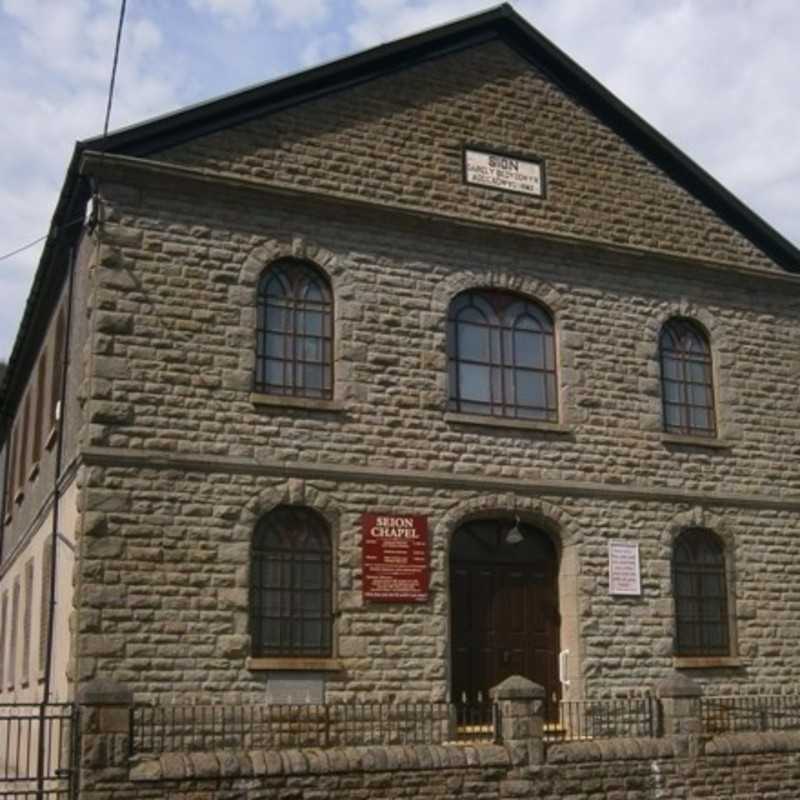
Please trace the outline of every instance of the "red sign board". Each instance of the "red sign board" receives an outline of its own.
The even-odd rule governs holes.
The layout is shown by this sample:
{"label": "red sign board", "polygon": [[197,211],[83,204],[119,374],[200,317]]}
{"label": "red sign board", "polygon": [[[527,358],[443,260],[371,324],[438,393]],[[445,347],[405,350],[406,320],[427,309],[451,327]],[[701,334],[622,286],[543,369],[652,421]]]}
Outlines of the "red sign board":
{"label": "red sign board", "polygon": [[362,516],[362,556],[363,572],[362,591],[364,600],[384,602],[427,602],[430,572],[429,565],[427,517],[411,515],[367,513]]}

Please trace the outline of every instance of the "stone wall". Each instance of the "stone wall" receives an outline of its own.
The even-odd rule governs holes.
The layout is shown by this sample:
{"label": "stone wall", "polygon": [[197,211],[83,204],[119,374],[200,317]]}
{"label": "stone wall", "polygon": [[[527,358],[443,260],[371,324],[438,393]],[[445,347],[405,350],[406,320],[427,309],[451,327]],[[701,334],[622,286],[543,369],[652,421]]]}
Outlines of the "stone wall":
{"label": "stone wall", "polygon": [[794,800],[800,790],[800,734],[783,732],[701,737],[691,726],[690,684],[679,681],[661,685],[668,736],[650,739],[614,739],[551,745],[547,752],[541,748],[543,689],[519,678],[510,678],[493,691],[498,707],[500,744],[391,746],[357,747],[324,750],[224,751],[185,754],[173,753],[128,760],[127,749],[130,693],[121,693],[107,684],[89,684],[82,698],[81,800],[269,800],[273,798],[301,800],[397,800],[407,798],[483,800],[515,798],[573,798],[577,800],[639,800],[720,798]]}
{"label": "stone wall", "polygon": [[[375,222],[354,225],[342,208],[264,210],[253,198],[221,196],[208,186],[204,197],[150,188],[123,191],[107,185],[112,221],[103,232],[109,260],[97,268],[98,307],[107,330],[96,336],[93,368],[98,388],[92,395],[90,444],[239,457],[254,460],[307,461],[401,469],[431,469],[476,475],[656,486],[686,492],[794,496],[800,488],[800,469],[793,450],[800,431],[797,385],[798,308],[781,283],[750,284],[710,273],[684,273],[661,263],[519,239],[430,228],[410,232]],[[446,415],[446,321],[448,304],[459,291],[482,286],[506,287],[542,301],[554,312],[557,336],[562,428],[491,426],[486,419],[470,425]],[[268,262],[290,253],[310,258],[331,276],[335,299],[335,401],[316,409],[254,404],[252,400],[256,280]],[[706,447],[673,441],[662,433],[657,345],[660,326],[673,315],[693,316],[708,328],[714,357],[720,438]]]}
{"label": "stone wall", "polygon": [[[519,513],[548,530],[562,548],[575,547],[575,568],[561,579],[573,602],[575,694],[638,691],[672,668],[671,541],[684,526],[706,524],[726,541],[740,665],[702,674],[721,687],[779,685],[800,672],[797,626],[791,607],[800,603],[798,541],[794,533],[800,475],[797,459],[796,310],[781,287],[676,270],[654,261],[644,272],[630,257],[421,225],[409,231],[395,219],[367,217],[356,227],[340,207],[262,209],[265,196],[244,193],[184,194],[185,185],[158,188],[129,174],[133,186],[103,185],[109,213],[95,282],[103,330],[94,337],[88,405],[85,496],[80,657],[82,675],[106,674],[131,682],[138,692],[263,691],[265,677],[245,671],[248,545],[257,516],[280,502],[307,503],[328,515],[336,541],[337,650],[344,670],[327,678],[329,692],[362,691],[442,696],[448,684],[448,541],[456,526],[471,515]],[[462,422],[446,414],[446,312],[449,299],[464,288],[487,285],[514,287],[548,303],[556,315],[562,407],[561,425],[515,428]],[[263,404],[251,397],[255,284],[265,263],[289,252],[312,258],[331,275],[336,299],[336,395],[333,403],[307,408]],[[661,433],[656,343],[660,324],[676,312],[698,317],[710,330],[717,372],[721,439],[708,445],[676,442]],[[359,514],[381,508],[429,515],[433,546],[431,603],[417,607],[368,607],[360,599]],[[643,597],[613,600],[607,593],[607,542],[614,537],[641,543]]]}
{"label": "stone wall", "polygon": [[[672,540],[687,525],[706,525],[724,538],[736,659],[700,675],[720,688],[782,687],[800,676],[800,650],[795,608],[800,606],[800,545],[793,529],[800,506],[798,308],[786,279],[730,230],[498,42],[401,73],[156,155],[170,165],[114,157],[86,164],[98,182],[104,212],[87,304],[92,319],[86,365],[80,562],[75,625],[78,680],[105,675],[129,682],[141,699],[173,693],[248,699],[263,695],[267,675],[248,669],[247,595],[250,540],[257,516],[284,502],[309,505],[327,516],[335,542],[335,653],[340,669],[325,676],[326,697],[444,697],[449,687],[448,539],[461,521],[481,515],[519,516],[547,531],[561,551],[561,646],[569,649],[575,697],[636,693],[672,669],[673,613],[669,570]],[[552,311],[556,324],[560,414],[557,425],[467,417],[447,412],[447,309],[458,292],[475,287],[506,288],[536,298]],[[334,400],[298,403],[253,395],[256,284],[265,265],[287,254],[311,260],[331,278],[335,311]],[[432,532],[432,599],[418,606],[366,605],[361,598],[359,515],[385,509],[427,515]],[[708,330],[713,352],[719,438],[702,442],[663,435],[657,351],[659,329],[673,315],[691,316]],[[461,143],[474,137],[545,156],[551,183],[546,203],[462,185],[460,172]],[[644,594],[627,600],[607,595],[607,543],[613,537],[639,542]],[[317,199],[283,190],[289,185],[329,193]],[[735,260],[729,272],[706,262]]]}
{"label": "stone wall", "polygon": [[[103,674],[128,683],[141,699],[172,694],[261,700],[267,676],[245,668],[249,647],[247,608],[250,540],[258,515],[281,503],[307,504],[327,517],[335,543],[335,652],[343,668],[325,679],[328,700],[375,697],[443,699],[450,681],[448,556],[450,536],[463,520],[480,514],[513,513],[546,529],[578,554],[579,574],[559,577],[579,597],[582,676],[587,697],[642,691],[672,670],[673,615],[669,577],[672,540],[685,525],[705,524],[726,537],[735,555],[735,616],[741,665],[693,673],[721,690],[784,691],[788,676],[800,674],[795,618],[790,609],[800,603],[798,583],[788,579],[800,561],[800,542],[793,535],[794,513],[734,506],[701,506],[686,502],[573,495],[507,481],[425,478],[421,487],[414,476],[393,475],[304,477],[302,468],[290,480],[247,460],[204,466],[132,457],[130,466],[93,466],[87,473],[79,645],[84,679]],[[431,533],[432,599],[420,605],[364,604],[361,595],[360,516],[366,509],[410,509],[429,517]],[[607,540],[635,536],[641,548],[643,596],[615,599],[608,595]]]}
{"label": "stone wall", "polygon": [[[503,43],[495,41],[423,63],[195,140],[150,156],[214,173],[447,214],[460,218],[484,220],[561,236],[743,264],[779,272],[779,268],[587,110],[576,98]],[[463,184],[463,146],[468,145],[545,160],[546,198],[539,199]]]}

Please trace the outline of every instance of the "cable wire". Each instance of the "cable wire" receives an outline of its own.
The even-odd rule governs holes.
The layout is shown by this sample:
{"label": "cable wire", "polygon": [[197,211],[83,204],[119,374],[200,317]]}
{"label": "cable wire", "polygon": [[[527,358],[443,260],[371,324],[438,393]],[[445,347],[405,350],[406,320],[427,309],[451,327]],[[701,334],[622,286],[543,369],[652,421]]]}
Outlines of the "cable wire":
{"label": "cable wire", "polygon": [[10,252],[0,255],[0,261],[3,261],[16,255],[38,244],[48,238],[48,235],[44,235],[35,240],[16,249]]}
{"label": "cable wire", "polygon": [[[0,255],[0,261],[5,260],[30,248],[36,245],[47,239],[51,234],[49,233],[36,239],[10,252]],[[74,219],[60,226],[57,226],[56,230],[64,230],[78,223],[83,223],[85,218],[82,216]]]}
{"label": "cable wire", "polygon": [[[109,126],[116,78],[126,6],[126,0],[121,0],[120,13],[118,23],[112,68],[106,110],[103,133],[103,138],[107,138]],[[50,234],[48,233],[12,251],[6,253],[0,256],[0,261],[6,260],[38,244],[47,239]],[[84,218],[79,218],[60,227],[67,228],[79,221],[82,222]]]}
{"label": "cable wire", "polygon": [[104,138],[107,137],[110,119],[119,56],[123,26],[126,7],[126,0],[122,0],[120,10],[113,61],[108,96],[103,135]]}

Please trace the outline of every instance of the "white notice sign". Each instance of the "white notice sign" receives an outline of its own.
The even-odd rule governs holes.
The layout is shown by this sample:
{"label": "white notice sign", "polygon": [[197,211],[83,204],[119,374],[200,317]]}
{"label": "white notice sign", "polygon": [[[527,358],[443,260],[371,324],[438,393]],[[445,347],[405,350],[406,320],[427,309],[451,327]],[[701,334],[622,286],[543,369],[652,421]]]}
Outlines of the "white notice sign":
{"label": "white notice sign", "polygon": [[610,540],[608,545],[609,561],[609,595],[641,595],[640,565],[638,544],[620,540]]}
{"label": "white notice sign", "polygon": [[464,158],[465,172],[465,179],[467,183],[497,188],[503,190],[538,196],[543,194],[542,166],[539,162],[498,154],[470,149],[466,149]]}

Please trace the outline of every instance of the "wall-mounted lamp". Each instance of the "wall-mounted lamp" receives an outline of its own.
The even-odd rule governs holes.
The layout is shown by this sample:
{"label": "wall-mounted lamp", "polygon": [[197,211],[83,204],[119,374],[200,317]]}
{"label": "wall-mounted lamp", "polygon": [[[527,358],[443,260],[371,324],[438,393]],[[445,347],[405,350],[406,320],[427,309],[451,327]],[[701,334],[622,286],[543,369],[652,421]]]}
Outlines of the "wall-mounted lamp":
{"label": "wall-mounted lamp", "polygon": [[515,545],[520,543],[524,540],[524,536],[519,527],[520,519],[518,515],[516,517],[514,526],[510,529],[506,535],[505,540],[507,544]]}

